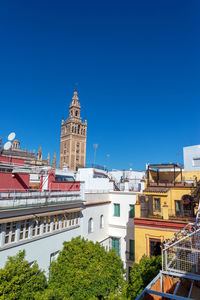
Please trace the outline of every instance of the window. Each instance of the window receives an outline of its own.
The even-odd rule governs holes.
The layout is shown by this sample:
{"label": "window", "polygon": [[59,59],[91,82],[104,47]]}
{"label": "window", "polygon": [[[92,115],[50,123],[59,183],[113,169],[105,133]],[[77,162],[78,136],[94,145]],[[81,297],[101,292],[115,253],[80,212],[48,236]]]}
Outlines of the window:
{"label": "window", "polygon": [[79,214],[77,211],[76,216],[76,224],[78,224],[78,220]]}
{"label": "window", "polygon": [[11,242],[14,242],[15,240],[16,226],[16,222],[13,222],[12,225],[11,238]]}
{"label": "window", "polygon": [[59,251],[56,251],[50,254],[50,262],[52,262],[56,260],[59,254]]}
{"label": "window", "polygon": [[100,228],[104,228],[104,216],[102,214],[100,217]]}
{"label": "window", "polygon": [[133,261],[134,261],[135,257],[135,241],[133,240],[129,240],[129,259]]}
{"label": "window", "polygon": [[135,206],[133,205],[129,205],[130,209],[129,214],[129,218],[134,218],[135,216]]}
{"label": "window", "polygon": [[114,216],[118,216],[119,218],[120,214],[120,204],[114,204]]}
{"label": "window", "polygon": [[92,233],[93,231],[93,220],[91,217],[88,222],[88,233]]}
{"label": "window", "polygon": [[71,214],[72,221],[72,225],[74,225],[74,213]]}
{"label": "window", "polygon": [[119,251],[120,253],[119,248],[119,238],[115,238],[113,237],[111,238],[112,240],[112,249],[115,249],[117,255],[119,255]]}
{"label": "window", "polygon": [[14,223],[7,223],[6,225],[5,240],[5,244],[15,242],[16,225],[16,222],[12,222]]}
{"label": "window", "polygon": [[200,167],[200,158],[193,158],[193,166],[196,167]]}
{"label": "window", "polygon": [[33,267],[33,266],[36,262],[37,261],[32,261],[28,263],[31,268]]}
{"label": "window", "polygon": [[154,256],[161,255],[161,243],[160,239],[149,239],[150,256],[150,257]]}
{"label": "window", "polygon": [[51,221],[50,217],[46,216],[43,218],[43,226],[44,224],[43,229],[43,233],[50,232],[50,227]]}
{"label": "window", "polygon": [[160,211],[161,207],[160,206],[160,198],[154,198],[154,208],[156,211]]}
{"label": "window", "polygon": [[67,225],[68,218],[66,214],[65,217],[65,228],[67,228],[68,224]]}
{"label": "window", "polygon": [[180,216],[181,214],[181,201],[177,200],[175,200],[175,208],[176,216]]}
{"label": "window", "polygon": [[38,217],[37,222],[37,235],[41,234],[40,233],[40,224],[41,222],[40,217]]}
{"label": "window", "polygon": [[19,238],[20,240],[29,238],[29,231],[30,221],[29,219],[27,220],[21,221],[20,228],[20,234]]}
{"label": "window", "polygon": [[5,243],[6,245],[9,241],[9,237],[10,227],[11,223],[7,223],[6,225],[5,238]]}
{"label": "window", "polygon": [[32,230],[32,236],[34,237],[36,235],[37,225],[37,221],[35,220],[34,219],[33,223],[32,227],[33,225]]}
{"label": "window", "polygon": [[70,176],[68,176],[56,175],[55,177],[55,181],[67,182],[69,181],[72,182],[70,181],[75,181],[74,177]]}
{"label": "window", "polygon": [[59,228],[59,216],[54,216],[53,223],[53,230],[58,230]]}
{"label": "window", "polygon": [[72,220],[71,214],[69,214],[69,226],[71,226],[71,218]]}

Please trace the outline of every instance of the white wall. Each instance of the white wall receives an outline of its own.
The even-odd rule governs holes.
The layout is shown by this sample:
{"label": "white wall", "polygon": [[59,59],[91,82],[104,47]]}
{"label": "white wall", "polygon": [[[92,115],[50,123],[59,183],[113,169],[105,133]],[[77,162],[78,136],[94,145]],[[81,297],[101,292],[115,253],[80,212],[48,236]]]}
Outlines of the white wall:
{"label": "white wall", "polygon": [[[109,193],[109,199],[111,200],[109,220],[109,233],[110,237],[113,237],[120,238],[120,255],[122,260],[123,260],[125,267],[129,267],[134,263],[131,261],[127,261],[128,255],[126,254],[127,250],[129,253],[129,239],[134,240],[134,220],[133,218],[129,218],[130,205],[135,205],[136,201],[136,193],[130,192],[113,192]],[[120,204],[120,217],[114,216],[114,203],[119,204]]]}
{"label": "white wall", "polygon": [[[5,248],[0,249],[0,267],[3,267],[7,256],[13,256],[20,250],[26,249],[26,259],[30,262],[37,260],[39,266],[47,272],[50,262],[50,255],[55,252],[62,249],[64,241],[69,241],[74,237],[81,236],[87,239],[95,242],[98,241],[108,249],[111,244],[110,241],[110,237],[120,238],[120,255],[125,267],[131,266],[133,262],[128,262],[126,252],[129,251],[129,240],[134,238],[134,226],[133,219],[129,217],[129,204],[136,204],[136,193],[132,192],[115,192],[115,191],[104,193],[95,193],[93,189],[93,193],[85,193],[85,203],[86,205],[82,212],[82,216],[79,220],[80,227],[70,229],[66,231],[59,231],[54,234],[50,234],[45,236],[35,238],[23,244]],[[114,211],[113,204],[118,202],[120,205],[120,217],[114,216]],[[88,233],[88,222],[91,217],[93,218],[93,223],[94,225],[92,233]],[[104,215],[104,228],[100,228],[100,216]],[[102,180],[106,178],[98,178]],[[100,205],[99,202],[103,202]]]}
{"label": "white wall", "polygon": [[[81,235],[85,238],[89,240],[91,240],[95,242],[101,242],[109,238],[108,232],[109,232],[108,226],[109,222],[109,203],[107,204],[95,205],[95,202],[94,205],[90,206],[86,206],[86,208],[82,211],[83,215],[81,227]],[[89,233],[88,232],[88,223],[90,218],[94,219],[93,220],[93,232]],[[100,216],[103,215],[104,217],[104,227],[100,229]]]}
{"label": "white wall", "polygon": [[[81,235],[85,238],[89,240],[100,242],[106,243],[106,241],[109,237],[108,233],[109,231],[109,209],[110,203],[104,203],[109,201],[109,198],[108,193],[85,193],[85,209],[81,212],[83,213],[83,217],[81,220]],[[88,233],[88,222],[90,218],[93,218],[93,222],[94,226],[93,231],[92,233]],[[103,215],[104,217],[104,227],[100,229],[100,216]],[[102,202],[102,204],[98,203]]]}
{"label": "white wall", "polygon": [[[111,247],[111,241],[110,237],[120,238],[120,256],[123,262],[125,267],[131,266],[134,262],[127,260],[128,256],[127,251],[129,252],[129,239],[134,240],[134,223],[133,218],[129,218],[130,204],[134,205],[136,202],[136,192],[115,192],[114,191],[107,193],[85,193],[86,207],[83,211],[83,216],[81,226],[81,235],[89,240],[101,242],[107,250]],[[88,234],[88,221],[92,216],[94,223],[94,228],[93,232]],[[120,217],[114,216],[114,203],[120,204]],[[102,213],[104,216],[104,228],[100,230],[100,216]],[[101,205],[94,204],[101,201],[102,203]],[[87,206],[87,203],[92,203],[92,206]],[[108,204],[103,202],[109,201],[112,202]]]}
{"label": "white wall", "polygon": [[85,190],[86,192],[99,191],[108,191],[113,190],[113,182],[111,182],[110,183],[109,178],[95,178],[95,172],[101,174],[103,175],[101,176],[106,176],[106,172],[101,170],[96,170],[92,168],[80,168],[77,173],[76,176],[76,180],[85,182]]}
{"label": "white wall", "polygon": [[184,171],[200,171],[200,163],[199,166],[195,166],[194,163],[193,159],[198,158],[199,158],[199,164],[200,162],[200,145],[197,145],[193,146],[185,147],[183,148],[184,164]]}
{"label": "white wall", "polygon": [[120,182],[122,176],[125,176],[126,179],[142,179],[144,178],[145,172],[143,171],[138,171],[128,170],[124,171],[118,170],[113,170],[108,172],[113,178],[114,179],[118,182]]}
{"label": "white wall", "polygon": [[23,244],[14,246],[13,245],[6,249],[4,248],[0,248],[0,269],[4,266],[6,259],[7,261],[7,256],[13,256],[17,254],[21,250],[26,250],[26,259],[30,262],[37,261],[39,267],[47,273],[50,263],[50,257],[51,253],[55,252],[62,249],[64,241],[70,241],[74,237],[81,235],[80,225],[79,227],[69,229],[64,231],[59,231],[53,234],[48,235],[35,238]]}
{"label": "white wall", "polygon": [[[144,187],[144,183],[140,180],[144,179],[145,175],[145,172],[143,171],[135,171],[131,170],[125,171],[114,170],[109,172],[108,171],[110,178],[114,179],[120,188],[120,190],[140,191],[143,191]],[[123,181],[125,179],[129,182],[125,182]],[[121,183],[121,179],[123,179],[122,182]]]}

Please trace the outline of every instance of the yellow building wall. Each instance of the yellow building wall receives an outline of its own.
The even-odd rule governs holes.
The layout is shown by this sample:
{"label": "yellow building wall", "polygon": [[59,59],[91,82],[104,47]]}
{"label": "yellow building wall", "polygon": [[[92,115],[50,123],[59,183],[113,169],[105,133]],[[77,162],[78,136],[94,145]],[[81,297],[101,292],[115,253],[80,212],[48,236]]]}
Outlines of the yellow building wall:
{"label": "yellow building wall", "polygon": [[195,177],[197,177],[197,180],[200,180],[200,171],[183,171],[183,180],[194,180]]}
{"label": "yellow building wall", "polygon": [[169,230],[162,230],[155,228],[144,228],[135,226],[135,262],[137,262],[137,264],[144,254],[145,255],[149,256],[150,254],[149,243],[149,239],[151,238],[156,239],[160,239],[162,243],[165,239],[171,239],[178,230],[177,231]]}
{"label": "yellow building wall", "polygon": [[171,212],[175,214],[175,200],[181,200],[184,195],[191,195],[191,194],[193,190],[194,189],[188,188],[183,188],[183,187],[181,188],[175,187],[170,189],[169,194],[170,196],[169,197],[170,199],[168,204],[169,208],[170,211],[171,209]]}
{"label": "yellow building wall", "polygon": [[[175,213],[175,200],[181,200],[184,195],[191,195],[191,194],[193,190],[192,188],[184,187],[171,187],[168,192],[164,193],[146,192],[143,193],[146,195],[151,195],[153,198],[153,208],[154,206],[155,198],[160,198],[160,201],[161,207],[165,204],[169,205],[168,206],[169,211],[169,215],[174,215]],[[154,215],[162,215],[162,212],[156,211],[154,211]]]}

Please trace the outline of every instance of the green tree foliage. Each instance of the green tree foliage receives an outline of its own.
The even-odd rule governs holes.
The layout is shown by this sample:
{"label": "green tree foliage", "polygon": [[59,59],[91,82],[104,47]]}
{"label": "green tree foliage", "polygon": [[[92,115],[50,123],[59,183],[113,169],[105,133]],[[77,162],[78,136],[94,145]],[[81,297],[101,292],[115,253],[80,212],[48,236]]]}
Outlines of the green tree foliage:
{"label": "green tree foliage", "polygon": [[150,258],[146,256],[143,256],[140,261],[139,263],[135,263],[131,269],[130,274],[130,280],[128,285],[127,292],[128,296],[132,299],[135,299],[143,290],[153,279],[159,272],[161,268],[161,256],[158,256]]}
{"label": "green tree foliage", "polygon": [[20,251],[17,255],[12,257],[8,257],[8,261],[6,263],[4,268],[0,270],[0,299],[8,299],[6,300],[13,299],[11,300],[20,299],[34,299],[34,296],[37,291],[42,291],[47,287],[47,283],[46,278],[43,272],[39,270],[38,266],[35,262],[31,267],[28,262],[24,260],[25,256],[25,251]]}
{"label": "green tree foliage", "polygon": [[90,241],[86,241],[79,237],[74,239],[70,242],[64,242],[64,248],[59,254],[57,261],[53,262],[50,267],[49,288],[51,290],[58,291],[58,293],[67,299],[96,299],[94,297],[103,298],[119,289],[123,284],[124,280],[123,275],[124,271],[123,267],[123,263],[120,258],[116,255],[114,250],[107,251],[98,243],[94,243]]}

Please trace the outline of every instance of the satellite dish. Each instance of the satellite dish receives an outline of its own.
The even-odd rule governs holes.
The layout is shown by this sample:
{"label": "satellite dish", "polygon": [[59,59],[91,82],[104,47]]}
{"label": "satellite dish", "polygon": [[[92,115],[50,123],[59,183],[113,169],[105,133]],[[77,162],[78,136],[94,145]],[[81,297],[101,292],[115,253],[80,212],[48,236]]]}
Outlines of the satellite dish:
{"label": "satellite dish", "polygon": [[11,132],[8,137],[9,142],[10,141],[14,140],[15,136],[16,136],[15,132]]}
{"label": "satellite dish", "polygon": [[8,143],[7,141],[4,145],[4,150],[9,150],[11,148],[12,144],[9,140]]}

